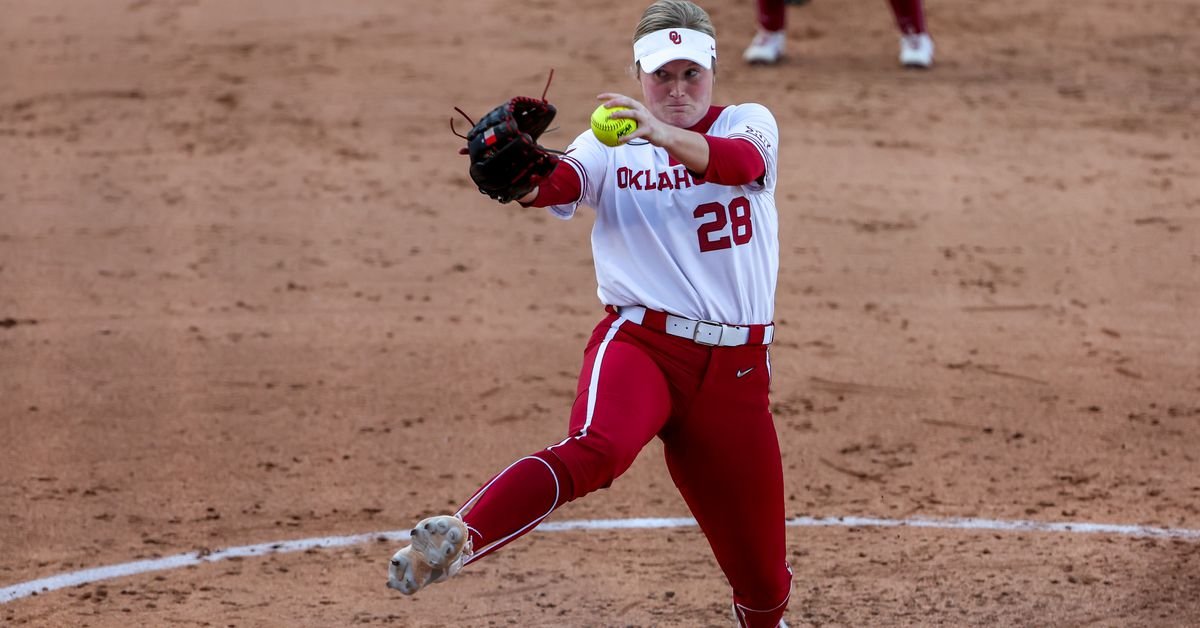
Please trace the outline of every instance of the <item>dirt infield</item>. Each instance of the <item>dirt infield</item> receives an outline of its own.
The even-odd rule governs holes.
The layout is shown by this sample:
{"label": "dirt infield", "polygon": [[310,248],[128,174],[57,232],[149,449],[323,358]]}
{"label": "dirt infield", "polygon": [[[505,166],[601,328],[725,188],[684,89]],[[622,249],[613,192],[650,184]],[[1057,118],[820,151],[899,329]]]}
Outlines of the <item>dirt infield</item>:
{"label": "dirt infield", "polygon": [[[517,93],[539,95],[550,67],[559,128],[545,143],[560,149],[584,126],[599,91],[637,89],[626,73],[629,38],[644,4],[477,0],[450,3],[188,0],[0,1],[0,531],[0,588],[79,570],[242,545],[403,529],[422,516],[451,509],[510,460],[562,438],[586,334],[601,317],[588,245],[591,211],[565,223],[540,210],[495,205],[473,189],[447,123],[454,106],[478,113]],[[978,517],[1001,521],[1086,522],[1200,530],[1200,5],[1185,0],[1077,2],[932,0],[927,7],[939,54],[932,72],[900,71],[887,3],[820,0],[791,13],[790,57],[781,67],[749,69],[737,57],[754,29],[752,2],[710,0],[721,46],[716,101],[766,103],[781,123],[781,257],[773,393],[791,517]],[[235,559],[93,582],[0,603],[0,626],[729,626],[729,593],[700,533],[684,528],[536,532],[443,585],[408,599],[384,588],[392,542]],[[793,625],[1200,626],[1200,540],[1100,533],[798,525],[788,530],[796,584],[787,620]],[[614,487],[562,508],[551,521],[688,516],[654,444]]]}

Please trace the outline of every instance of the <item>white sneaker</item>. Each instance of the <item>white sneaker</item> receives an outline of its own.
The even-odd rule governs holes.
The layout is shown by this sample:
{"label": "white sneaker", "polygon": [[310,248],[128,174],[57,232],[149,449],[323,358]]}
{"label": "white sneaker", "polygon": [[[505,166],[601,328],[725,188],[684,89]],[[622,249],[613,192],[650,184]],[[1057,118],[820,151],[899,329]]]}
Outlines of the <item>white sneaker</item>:
{"label": "white sneaker", "polygon": [[906,67],[927,68],[932,65],[934,49],[934,43],[928,33],[902,34],[900,41],[900,50],[899,59],[901,64]]}
{"label": "white sneaker", "polygon": [[459,572],[471,553],[471,540],[465,522],[454,516],[444,515],[424,519],[413,528],[411,535],[411,544],[395,553],[390,561],[388,586],[410,596],[429,584],[445,581]]}
{"label": "white sneaker", "polygon": [[785,31],[768,31],[759,29],[751,43],[746,49],[743,55],[745,61],[752,64],[776,64],[781,58],[785,49],[786,35]]}

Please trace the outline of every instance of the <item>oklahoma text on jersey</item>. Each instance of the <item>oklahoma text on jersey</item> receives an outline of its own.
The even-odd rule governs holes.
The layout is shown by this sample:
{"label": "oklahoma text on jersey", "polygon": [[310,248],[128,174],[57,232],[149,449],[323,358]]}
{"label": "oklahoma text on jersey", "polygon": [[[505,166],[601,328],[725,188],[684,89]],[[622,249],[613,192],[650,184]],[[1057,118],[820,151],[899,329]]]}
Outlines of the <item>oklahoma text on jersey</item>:
{"label": "oklahoma text on jersey", "polygon": [[656,172],[648,169],[635,171],[627,167],[622,166],[617,169],[617,185],[619,189],[652,190],[663,190],[684,189],[704,184],[705,180],[693,176],[683,165],[679,165],[667,172]]}

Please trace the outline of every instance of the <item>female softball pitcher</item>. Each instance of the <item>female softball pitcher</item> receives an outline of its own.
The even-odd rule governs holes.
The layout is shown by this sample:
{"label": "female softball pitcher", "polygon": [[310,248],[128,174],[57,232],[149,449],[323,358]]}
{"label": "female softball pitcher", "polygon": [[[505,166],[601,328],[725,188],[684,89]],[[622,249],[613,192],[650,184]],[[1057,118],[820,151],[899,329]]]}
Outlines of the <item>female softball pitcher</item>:
{"label": "female softball pitcher", "polygon": [[615,148],[601,144],[590,130],[579,135],[542,184],[517,199],[568,220],[582,203],[597,211],[592,240],[599,296],[608,311],[587,343],[566,439],[512,463],[478,490],[456,514],[426,518],[412,530],[412,543],[392,556],[388,585],[408,595],[449,577],[535,527],[560,505],[612,484],[655,435],[663,442],[668,470],[708,541],[732,589],[733,608],[739,627],[779,627],[791,592],[791,570],[786,562],[782,464],[768,398],[773,309],[778,270],[778,223],[775,198],[779,130],[772,114],[760,104],[712,106],[716,51],[713,24],[704,10],[687,0],[659,0],[647,8],[635,31],[633,49],[642,100],[611,92],[599,95],[605,105],[628,107],[613,116],[636,119],[638,127]]}

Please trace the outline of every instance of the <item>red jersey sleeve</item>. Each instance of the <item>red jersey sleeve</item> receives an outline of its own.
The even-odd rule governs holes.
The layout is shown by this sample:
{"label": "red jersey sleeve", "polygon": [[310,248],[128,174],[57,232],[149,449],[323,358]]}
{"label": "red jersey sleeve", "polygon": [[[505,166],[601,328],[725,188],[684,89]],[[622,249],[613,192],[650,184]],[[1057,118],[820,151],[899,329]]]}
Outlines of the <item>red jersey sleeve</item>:
{"label": "red jersey sleeve", "polygon": [[716,137],[705,135],[704,137],[709,146],[709,165],[701,177],[706,181],[723,185],[744,185],[763,177],[766,171],[766,165],[762,155],[753,143],[745,139]]}
{"label": "red jersey sleeve", "polygon": [[578,174],[575,169],[565,163],[560,159],[556,167],[549,176],[540,183],[537,196],[528,206],[545,207],[572,203],[580,199],[582,191],[582,183]]}

